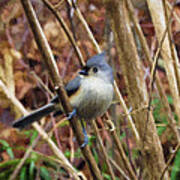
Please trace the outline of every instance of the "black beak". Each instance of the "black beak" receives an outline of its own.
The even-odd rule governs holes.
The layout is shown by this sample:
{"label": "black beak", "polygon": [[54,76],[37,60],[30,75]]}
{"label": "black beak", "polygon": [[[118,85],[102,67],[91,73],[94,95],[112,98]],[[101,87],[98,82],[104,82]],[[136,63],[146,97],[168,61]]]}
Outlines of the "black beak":
{"label": "black beak", "polygon": [[80,75],[84,75],[87,76],[88,74],[87,70],[86,69],[82,69],[79,73]]}

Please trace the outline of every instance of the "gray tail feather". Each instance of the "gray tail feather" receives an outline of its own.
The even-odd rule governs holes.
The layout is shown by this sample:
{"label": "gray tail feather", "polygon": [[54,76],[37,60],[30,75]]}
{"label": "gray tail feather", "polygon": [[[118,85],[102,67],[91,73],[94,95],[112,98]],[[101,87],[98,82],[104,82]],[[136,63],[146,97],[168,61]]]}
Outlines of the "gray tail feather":
{"label": "gray tail feather", "polygon": [[36,121],[40,120],[43,117],[49,115],[51,112],[55,111],[55,105],[54,103],[50,103],[34,111],[28,115],[21,118],[14,122],[13,123],[13,127],[17,128],[22,129]]}

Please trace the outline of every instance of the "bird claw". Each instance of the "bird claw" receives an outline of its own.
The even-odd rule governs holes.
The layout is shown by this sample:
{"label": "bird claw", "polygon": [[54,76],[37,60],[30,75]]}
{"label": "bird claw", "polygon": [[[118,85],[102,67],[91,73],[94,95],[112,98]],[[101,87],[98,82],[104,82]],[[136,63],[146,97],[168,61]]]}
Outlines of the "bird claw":
{"label": "bird claw", "polygon": [[76,109],[72,109],[74,110],[68,114],[67,119],[68,120],[72,119],[77,113]]}
{"label": "bird claw", "polygon": [[84,139],[84,143],[79,147],[83,148],[88,144],[89,140],[88,141],[88,136],[85,128],[83,128]]}
{"label": "bird claw", "polygon": [[[79,147],[83,148],[87,145],[89,140],[88,141],[88,136],[85,128],[84,127],[82,120],[81,123],[83,130],[84,137],[84,141],[83,144]],[[68,114],[67,119],[68,120],[72,119],[77,113],[77,110],[75,109],[74,108],[72,112]]]}

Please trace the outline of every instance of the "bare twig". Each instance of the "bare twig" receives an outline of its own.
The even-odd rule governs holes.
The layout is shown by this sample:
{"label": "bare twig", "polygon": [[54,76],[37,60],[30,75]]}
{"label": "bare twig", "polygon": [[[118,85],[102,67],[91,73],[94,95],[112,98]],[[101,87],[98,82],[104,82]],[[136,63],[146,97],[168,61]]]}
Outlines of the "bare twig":
{"label": "bare twig", "polygon": [[164,169],[160,178],[160,180],[163,180],[164,175],[170,165],[170,164],[176,155],[178,151],[180,148],[180,144],[178,144],[175,148],[174,152],[172,153],[166,164],[166,167]]}
{"label": "bare twig", "polygon": [[63,19],[60,14],[56,9],[49,1],[50,0],[42,0],[44,3],[48,8],[54,15],[57,19],[64,31],[71,43],[73,47],[78,58],[81,65],[82,67],[85,63],[79,48],[71,32]]}
{"label": "bare twig", "polygon": [[114,165],[114,166],[121,174],[126,180],[130,180],[130,179],[125,173],[118,165],[114,160],[110,158],[111,163]]}
{"label": "bare twig", "polygon": [[114,82],[115,91],[120,101],[120,103],[124,111],[127,116],[128,121],[133,132],[135,136],[136,140],[137,143],[141,142],[140,141],[139,133],[138,132],[133,121],[131,115],[130,117],[129,111],[120,92],[117,85],[115,81]]}
{"label": "bare twig", "polygon": [[62,3],[63,5],[64,0],[61,0],[56,4],[54,6],[57,10],[60,6],[61,8]]}
{"label": "bare twig", "polygon": [[107,169],[109,172],[112,180],[115,180],[116,179],[111,165],[109,161],[108,155],[104,146],[98,130],[98,128],[95,120],[94,119],[92,123],[98,139],[100,146],[101,151],[104,157],[104,159],[108,168]]}
{"label": "bare twig", "polygon": [[[180,18],[174,10],[173,13],[173,14],[179,24],[180,24]],[[175,7],[172,7],[172,6],[168,0],[166,0],[166,3],[169,9],[171,10]]]}
{"label": "bare twig", "polygon": [[170,9],[170,13],[169,11],[166,3],[167,0],[163,0],[162,2],[163,2],[164,11],[165,13],[166,25],[168,29],[168,38],[170,46],[171,53],[172,59],[174,63],[173,63],[174,65],[175,73],[177,81],[177,84],[179,91],[180,94],[180,76],[179,65],[180,67],[179,62],[179,58],[178,58],[174,43],[172,41],[172,33],[170,24],[168,24],[169,18],[171,18],[173,16],[174,8],[176,6],[174,6],[176,2],[176,0],[174,0],[173,4],[174,2],[174,4],[171,10]]}
{"label": "bare twig", "polygon": [[130,139],[128,130],[127,125],[127,118],[124,118],[125,130],[124,131],[126,135],[125,139],[126,141],[127,148],[128,152],[129,161],[134,172],[137,174],[135,166],[133,162],[132,155],[132,149],[130,148],[129,139],[129,137]]}
{"label": "bare twig", "polygon": [[43,82],[34,71],[29,72],[31,73],[38,82],[43,88],[45,90],[49,93],[52,98],[54,95],[50,90]]}
{"label": "bare twig", "polygon": [[75,1],[67,0],[70,5],[75,9],[75,12],[78,17],[86,30],[90,39],[95,47],[96,47],[97,52],[100,53],[101,51],[101,50],[98,44],[93,35],[93,34],[90,29],[88,25],[81,12],[74,2]]}
{"label": "bare twig", "polygon": [[117,148],[120,153],[122,159],[127,171],[128,171],[129,175],[131,178],[131,179],[136,180],[137,180],[137,178],[131,166],[125,153],[122,145],[121,142],[120,142],[116,132],[114,131],[111,132],[111,133],[116,146],[117,146]]}

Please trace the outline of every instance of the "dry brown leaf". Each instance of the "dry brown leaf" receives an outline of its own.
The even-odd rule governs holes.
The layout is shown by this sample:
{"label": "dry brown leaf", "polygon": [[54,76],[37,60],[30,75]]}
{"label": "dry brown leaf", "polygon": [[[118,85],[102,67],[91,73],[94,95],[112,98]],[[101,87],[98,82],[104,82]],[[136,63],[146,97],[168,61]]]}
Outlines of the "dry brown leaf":
{"label": "dry brown leaf", "polygon": [[14,78],[13,69],[13,58],[12,56],[9,48],[4,48],[2,52],[3,52],[4,64],[4,70],[6,78],[6,86],[8,87],[9,91],[14,94],[15,92]]}

